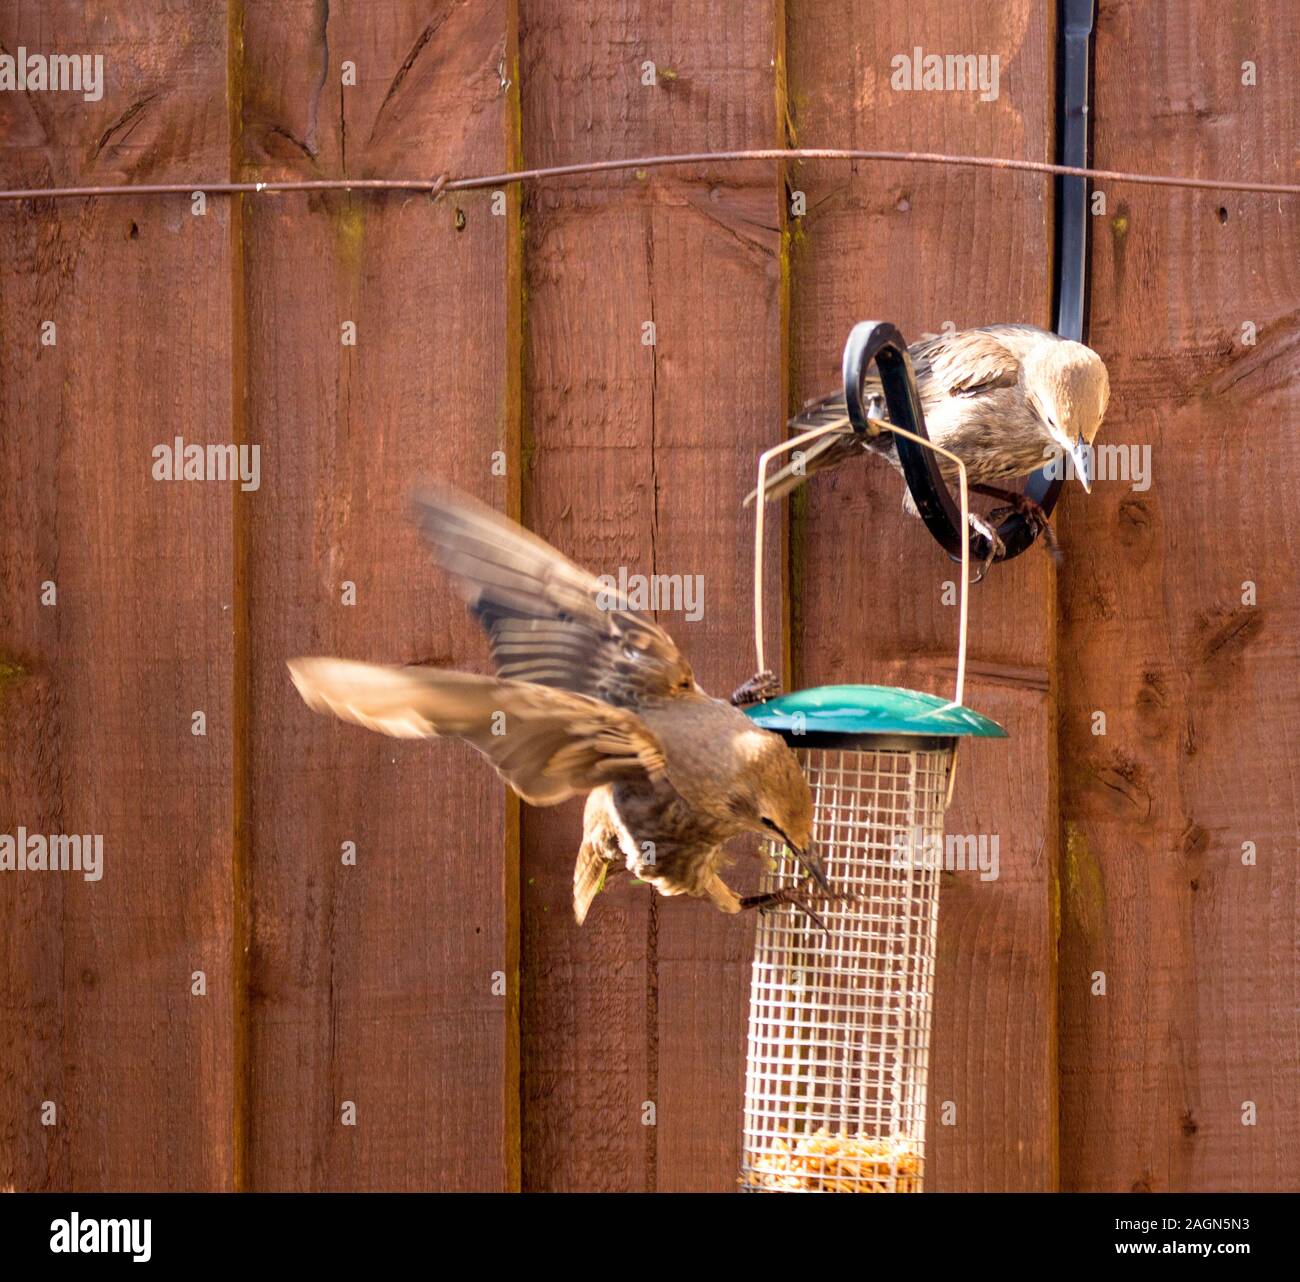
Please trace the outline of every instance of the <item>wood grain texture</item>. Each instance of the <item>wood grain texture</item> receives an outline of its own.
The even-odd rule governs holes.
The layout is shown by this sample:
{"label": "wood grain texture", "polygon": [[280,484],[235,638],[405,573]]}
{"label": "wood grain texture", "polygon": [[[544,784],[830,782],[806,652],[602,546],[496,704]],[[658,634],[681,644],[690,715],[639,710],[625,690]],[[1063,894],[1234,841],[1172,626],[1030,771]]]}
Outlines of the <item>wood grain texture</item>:
{"label": "wood grain texture", "polygon": [[[228,208],[216,204],[195,218],[186,199],[8,203],[0,208],[0,815],[0,833],[97,834],[103,837],[102,879],[89,883],[77,872],[5,871],[0,882],[0,1188],[24,1190],[227,1189],[232,1182],[231,892],[232,649],[231,484],[152,480],[154,445],[229,441],[231,326]],[[98,102],[70,92],[0,93],[0,180],[7,186],[173,181],[200,170],[223,173],[230,141],[224,104],[227,58],[225,13],[197,0],[156,13],[144,7],[88,14],[75,2],[0,10],[0,49],[102,55],[107,76]],[[205,972],[207,996],[191,995],[194,971]],[[206,713],[206,736],[192,735],[193,712]],[[54,346],[40,345],[45,321],[56,324]],[[41,1125],[45,1100],[58,1109],[53,1125]],[[47,580],[58,598],[41,604]]]}
{"label": "wood grain texture", "polygon": [[[1295,862],[1300,701],[1297,691],[1298,537],[1290,500],[1300,468],[1296,434],[1300,340],[1300,206],[1261,196],[1116,188],[1093,226],[1092,339],[1111,369],[1112,394],[1105,439],[1151,449],[1149,490],[1102,480],[1088,503],[1068,505],[1065,526],[1072,554],[1062,573],[1062,787],[1066,825],[1060,1001],[1063,1188],[1084,1190],[1291,1190],[1300,1176],[1299,1030],[1300,946]],[[1294,176],[1300,24],[1294,8],[1253,2],[1225,8],[1198,2],[1177,9],[1102,3],[1096,49],[1095,163],[1105,167],[1209,175]],[[1258,84],[1242,85],[1242,63],[1257,62]],[[1093,996],[1093,973],[1105,973],[1106,995]],[[1254,866],[1241,862],[1245,841],[1258,848]],[[1247,1100],[1258,1109],[1255,1126],[1242,1124]],[[1106,714],[1105,737],[1092,733],[1096,711]],[[1257,605],[1242,601],[1246,582],[1257,584]],[[1241,341],[1248,321],[1258,329],[1254,346]]]}
{"label": "wood grain texture", "polygon": [[[1049,685],[1054,625],[1053,571],[1047,557],[1039,548],[993,573],[972,593],[967,703],[1006,725],[1012,739],[971,744],[962,751],[948,832],[999,838],[1000,879],[985,883],[971,873],[943,876],[931,1083],[926,1187],[941,1190],[1042,1190],[1055,1185],[1054,948],[1052,905],[1056,859],[1054,697]],[[792,335],[795,404],[838,386],[842,347],[853,322],[891,319],[910,340],[952,321],[958,328],[1003,320],[1050,324],[1051,188],[1042,177],[917,167],[820,163],[791,167],[789,186],[806,194],[808,215],[793,222]],[[901,6],[828,0],[792,6],[788,34],[791,114],[796,145],[937,150],[1052,160],[1054,35],[1046,6],[1028,1]],[[942,585],[959,576],[919,521],[902,514],[903,483],[893,471],[866,461],[814,479],[797,501],[792,537],[793,619],[797,685],[871,681],[950,693],[956,644],[956,607],[942,604]],[[999,96],[985,103],[972,91],[908,91],[891,89],[891,58],[923,52],[999,55]],[[956,1106],[955,1126],[942,1125],[940,1111],[948,1100]]]}
{"label": "wood grain texture", "polygon": [[[527,362],[529,458],[525,509],[532,526],[595,572],[702,576],[704,616],[693,623],[674,611],[659,614],[709,690],[724,695],[753,671],[749,516],[740,510],[758,451],[778,433],[783,408],[781,215],[772,167],[660,171],[538,184],[527,196]],[[571,921],[570,886],[581,822],[577,804],[524,816],[524,1187],[535,1189],[728,1189],[736,1180],[752,922],[720,916],[706,903],[655,900],[649,888],[613,879],[581,929]],[[556,5],[526,1],[521,7],[524,155],[529,166],[657,151],[771,146],[776,132],[776,12],[698,0],[657,10],[629,3]],[[779,659],[778,539],[773,540],[770,654]],[[655,345],[641,343],[644,323],[655,325]],[[646,62],[657,66],[656,84],[642,83]],[[646,1101],[655,1105],[655,1125],[642,1124]],[[734,870],[741,884],[754,881],[744,862]]]}
{"label": "wood grain texture", "polygon": [[[503,1189],[516,1183],[517,1080],[510,1029],[517,992],[509,813],[502,783],[467,746],[390,740],[311,715],[286,679],[285,659],[305,652],[463,668],[485,667],[486,647],[447,581],[433,566],[409,519],[408,496],[421,477],[444,477],[504,508],[510,505],[509,478],[493,475],[494,452],[517,469],[517,302],[511,302],[517,202],[496,217],[491,191],[444,197],[291,196],[246,202],[243,227],[244,303],[247,321],[246,435],[264,448],[264,490],[245,505],[250,732],[248,888],[251,900],[248,1186],[260,1189]],[[368,176],[509,168],[513,156],[513,35],[509,5],[397,2],[359,5],[248,3],[243,19],[242,156],[245,178]],[[357,843],[357,867],[341,864],[343,842]],[[342,61],[356,63],[356,86],[342,84]],[[356,323],[356,346],[342,345],[343,322]],[[357,1126],[340,1124],[347,1100],[356,1104]],[[356,584],[356,606],[340,604],[347,581]],[[499,971],[510,983],[505,997],[492,989]]]}
{"label": "wood grain texture", "polygon": [[[514,514],[593,571],[702,576],[704,617],[660,613],[709,690],[722,695],[751,672],[750,515],[738,505],[788,409],[836,385],[843,340],[856,319],[890,318],[910,337],[950,322],[1049,321],[1052,186],[1040,176],[840,164],[651,170],[428,198],[338,194],[213,198],[200,218],[185,198],[0,204],[0,833],[102,833],[105,876],[0,872],[0,1189],[731,1189],[736,1175],[752,923],[616,881],[578,929],[569,906],[581,805],[524,813],[468,748],[388,740],[308,713],[283,664],[303,652],[487,670],[486,645],[415,536],[406,501],[421,476],[443,476]],[[1057,516],[1064,566],[1033,550],[974,589],[967,703],[1004,722],[1012,739],[963,749],[949,832],[999,838],[1000,878],[943,877],[927,1185],[936,1190],[1291,1189],[1300,1175],[1300,937],[1296,883],[1298,542],[1290,516],[1300,360],[1300,213],[1292,200],[1117,188],[1094,223],[1090,337],[1112,371],[1105,443],[1152,449],[1150,489],[1102,477],[1090,498],[1068,487]],[[458,174],[660,151],[791,145],[874,146],[1052,158],[1054,7],[1028,0],[939,3],[520,0],[282,0],[97,7],[58,0],[0,8],[0,49],[103,53],[105,96],[0,92],[0,181],[7,185]],[[1113,168],[1283,180],[1294,174],[1300,17],[1262,0],[1166,7],[1102,0],[1096,54],[1094,163]],[[957,618],[940,594],[957,573],[902,504],[897,475],[867,463],[815,479],[769,532],[767,650],[805,686],[844,679],[950,690]],[[261,488],[151,480],[152,448],[175,438],[261,447]],[[891,58],[922,51],[1000,55],[1000,95],[891,89]]]}

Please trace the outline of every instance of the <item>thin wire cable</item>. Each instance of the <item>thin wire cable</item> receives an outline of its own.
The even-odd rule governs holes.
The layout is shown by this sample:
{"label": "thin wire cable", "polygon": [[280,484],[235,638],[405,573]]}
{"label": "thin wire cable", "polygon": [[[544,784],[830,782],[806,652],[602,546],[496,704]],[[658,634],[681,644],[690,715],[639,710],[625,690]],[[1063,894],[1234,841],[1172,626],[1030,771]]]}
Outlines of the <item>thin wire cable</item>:
{"label": "thin wire cable", "polygon": [[442,191],[479,189],[541,179],[670,166],[772,160],[847,160],[942,165],[1089,178],[1095,181],[1216,191],[1234,191],[1281,195],[1300,195],[1300,183],[1262,183],[1250,180],[1159,175],[1071,166],[1002,157],[870,149],[768,148],[756,149],[656,155],[546,167],[453,179],[445,173],[429,179],[339,179],[236,182],[232,181],[148,184],[116,184],[0,190],[0,201],[112,196],[194,194],[251,194],[342,190],[365,191],[405,191],[435,195]]}

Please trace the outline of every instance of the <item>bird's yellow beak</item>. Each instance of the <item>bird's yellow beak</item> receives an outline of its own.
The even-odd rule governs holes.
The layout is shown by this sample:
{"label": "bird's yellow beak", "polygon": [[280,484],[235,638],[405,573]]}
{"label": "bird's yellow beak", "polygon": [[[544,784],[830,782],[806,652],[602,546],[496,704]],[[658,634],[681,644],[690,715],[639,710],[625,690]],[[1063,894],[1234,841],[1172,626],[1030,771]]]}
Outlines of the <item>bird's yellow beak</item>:
{"label": "bird's yellow beak", "polygon": [[1092,450],[1082,433],[1069,451],[1076,477],[1082,485],[1086,493],[1090,493],[1092,484]]}

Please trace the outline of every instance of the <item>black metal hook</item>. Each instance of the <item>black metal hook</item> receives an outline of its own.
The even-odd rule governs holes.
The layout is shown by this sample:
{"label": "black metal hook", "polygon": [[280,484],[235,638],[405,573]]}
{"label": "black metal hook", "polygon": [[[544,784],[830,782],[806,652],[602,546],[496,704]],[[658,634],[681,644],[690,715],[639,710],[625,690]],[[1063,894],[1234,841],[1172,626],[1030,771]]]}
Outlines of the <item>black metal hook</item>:
{"label": "black metal hook", "polygon": [[[873,361],[878,366],[890,422],[928,441],[912,362],[903,336],[891,322],[863,321],[853,327],[844,350],[843,365],[844,392],[850,421],[855,431],[871,437],[888,428],[871,424],[863,398],[863,383]],[[962,540],[960,511],[942,477],[934,452],[902,436],[894,438],[905,480],[919,513],[933,537],[955,560],[961,557]],[[985,561],[990,550],[986,536],[970,530],[970,555],[975,561]],[[998,534],[1006,541],[1005,529],[1012,523],[1010,518]],[[1034,535],[1027,522],[1022,521],[1031,542]]]}

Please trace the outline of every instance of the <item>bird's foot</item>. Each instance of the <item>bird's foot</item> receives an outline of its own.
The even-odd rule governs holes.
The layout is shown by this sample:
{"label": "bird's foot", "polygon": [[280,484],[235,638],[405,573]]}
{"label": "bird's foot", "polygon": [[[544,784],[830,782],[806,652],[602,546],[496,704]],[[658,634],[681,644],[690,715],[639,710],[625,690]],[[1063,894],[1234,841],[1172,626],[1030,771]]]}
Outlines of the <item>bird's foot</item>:
{"label": "bird's foot", "polygon": [[996,559],[1006,551],[1005,546],[997,533],[996,528],[978,514],[972,512],[968,514],[969,523],[974,530],[985,537],[989,545],[988,551],[973,582],[977,583],[981,582]]}
{"label": "bird's foot", "polygon": [[1005,505],[994,509],[989,513],[990,519],[999,522],[1012,512],[1019,514],[1030,524],[1036,537],[1041,536],[1047,551],[1058,564],[1063,558],[1059,544],[1047,513],[1038,502],[1022,493],[990,486],[974,486],[975,491],[1000,500]]}
{"label": "bird's foot", "polygon": [[781,693],[780,679],[771,670],[764,670],[753,675],[733,691],[730,697],[730,704],[739,707],[766,701]]}
{"label": "bird's foot", "polygon": [[796,907],[801,911],[827,935],[831,933],[822,917],[811,907],[809,900],[844,900],[851,897],[843,893],[819,891],[810,886],[806,880],[794,885],[785,886],[777,890],[740,898],[741,910],[756,909],[763,911],[786,904]]}

